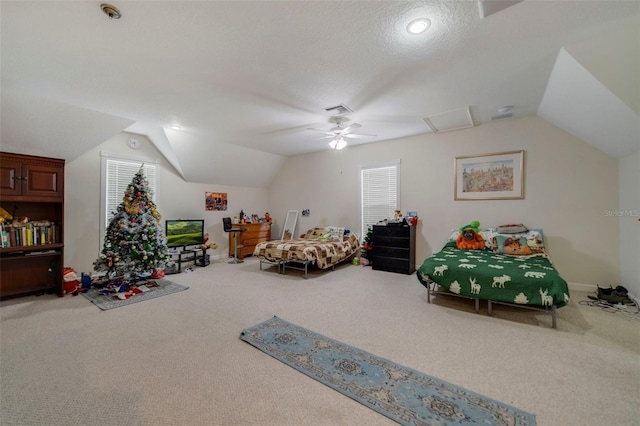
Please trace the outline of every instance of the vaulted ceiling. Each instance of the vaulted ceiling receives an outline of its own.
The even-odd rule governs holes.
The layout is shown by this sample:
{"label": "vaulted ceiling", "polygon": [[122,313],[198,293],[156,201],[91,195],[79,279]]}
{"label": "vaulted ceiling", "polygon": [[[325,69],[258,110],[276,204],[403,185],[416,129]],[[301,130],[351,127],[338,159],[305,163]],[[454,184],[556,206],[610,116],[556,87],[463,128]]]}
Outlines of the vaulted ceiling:
{"label": "vaulted ceiling", "polygon": [[[536,114],[617,158],[638,151],[640,138],[640,1],[384,1],[111,1],[123,17],[111,20],[94,1],[1,1],[1,149],[72,160],[122,131],[145,135],[187,181],[265,187],[288,156],[330,149],[320,133],[308,128],[328,130],[335,126],[326,108],[344,104],[352,110],[346,123],[360,123],[358,132],[375,136],[349,140],[350,146],[433,132],[423,118],[447,119],[463,110],[473,125],[482,125],[500,114],[497,109],[507,105],[513,117]],[[405,31],[410,21],[424,17],[431,21],[430,29],[414,36]],[[237,173],[239,162],[244,165],[242,176]]]}

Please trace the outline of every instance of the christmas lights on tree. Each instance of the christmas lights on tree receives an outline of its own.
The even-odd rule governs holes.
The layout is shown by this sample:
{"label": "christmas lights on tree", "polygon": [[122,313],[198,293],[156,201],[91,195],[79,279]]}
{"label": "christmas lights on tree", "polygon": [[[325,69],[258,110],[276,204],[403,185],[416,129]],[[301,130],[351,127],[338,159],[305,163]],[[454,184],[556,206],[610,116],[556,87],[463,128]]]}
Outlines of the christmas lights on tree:
{"label": "christmas lights on tree", "polygon": [[160,222],[161,218],[151,197],[148,183],[142,165],[127,188],[122,201],[107,227],[104,239],[104,245],[99,258],[93,264],[95,272],[106,272],[107,277],[128,276],[134,278],[141,274],[158,272],[163,273],[169,259],[166,238]]}

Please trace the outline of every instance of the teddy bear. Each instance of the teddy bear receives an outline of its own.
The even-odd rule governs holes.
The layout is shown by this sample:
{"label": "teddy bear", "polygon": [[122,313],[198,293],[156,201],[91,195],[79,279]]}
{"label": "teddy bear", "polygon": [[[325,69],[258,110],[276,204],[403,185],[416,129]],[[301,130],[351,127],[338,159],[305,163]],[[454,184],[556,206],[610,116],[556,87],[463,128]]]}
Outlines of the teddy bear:
{"label": "teddy bear", "polygon": [[209,241],[209,235],[210,234],[206,233],[204,235],[204,240],[200,247],[204,250],[209,249],[209,248],[213,250],[217,249],[218,247],[216,243],[212,241]]}
{"label": "teddy bear", "polygon": [[11,220],[13,219],[12,215],[7,212],[7,211],[0,207],[0,223],[4,222],[6,220]]}
{"label": "teddy bear", "polygon": [[480,225],[478,221],[472,221],[471,224],[463,226],[460,230],[460,233],[456,239],[456,246],[461,250],[482,250],[485,246],[485,241],[483,237],[478,233],[479,225]]}

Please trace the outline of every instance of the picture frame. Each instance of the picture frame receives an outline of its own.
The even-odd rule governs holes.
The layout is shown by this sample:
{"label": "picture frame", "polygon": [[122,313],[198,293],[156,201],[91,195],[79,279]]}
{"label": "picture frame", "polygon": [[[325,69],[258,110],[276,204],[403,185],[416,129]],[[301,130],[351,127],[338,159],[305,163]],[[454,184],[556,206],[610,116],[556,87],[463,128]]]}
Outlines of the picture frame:
{"label": "picture frame", "polygon": [[227,198],[227,193],[215,192],[205,192],[205,211],[226,211],[228,203]]}
{"label": "picture frame", "polygon": [[454,161],[454,200],[495,200],[524,199],[524,150],[520,150],[469,156],[456,157]]}

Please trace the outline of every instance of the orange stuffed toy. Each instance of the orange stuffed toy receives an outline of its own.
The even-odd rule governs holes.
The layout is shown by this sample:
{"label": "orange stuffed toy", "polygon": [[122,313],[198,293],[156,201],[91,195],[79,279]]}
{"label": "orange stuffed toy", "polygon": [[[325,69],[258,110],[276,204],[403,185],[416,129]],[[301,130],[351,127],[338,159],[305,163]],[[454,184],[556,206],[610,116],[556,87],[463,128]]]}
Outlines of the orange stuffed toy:
{"label": "orange stuffed toy", "polygon": [[459,250],[482,250],[485,246],[485,242],[484,238],[471,227],[467,227],[462,229],[456,240],[456,244]]}

